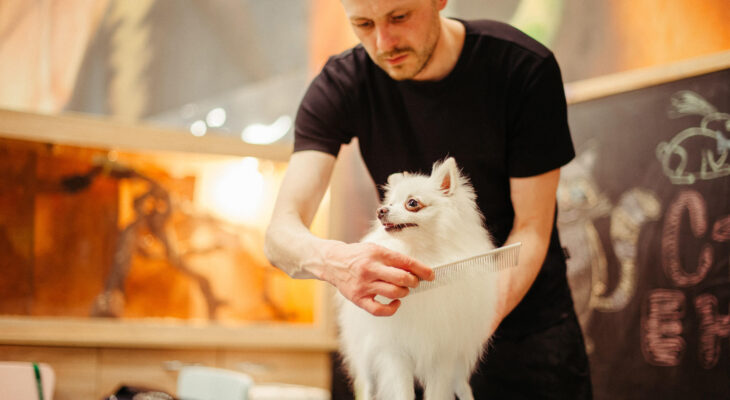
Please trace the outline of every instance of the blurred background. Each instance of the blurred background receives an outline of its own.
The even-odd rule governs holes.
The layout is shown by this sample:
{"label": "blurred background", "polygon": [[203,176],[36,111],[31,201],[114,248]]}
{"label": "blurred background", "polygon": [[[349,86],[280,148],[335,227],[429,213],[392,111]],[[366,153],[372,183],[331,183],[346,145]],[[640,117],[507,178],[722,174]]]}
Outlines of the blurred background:
{"label": "blurred background", "polygon": [[[83,362],[105,371],[91,389],[79,383],[63,387],[59,398],[108,394],[125,376],[170,390],[176,367],[145,381],[127,367],[177,358],[240,370],[264,381],[281,381],[283,369],[286,382],[328,388],[332,384],[329,353],[335,348],[326,293],[313,281],[295,281],[269,265],[262,252],[263,236],[292,143],[293,123],[300,98],[327,58],[357,44],[339,0],[0,0],[0,109],[29,114],[23,118],[78,116],[123,125],[118,129],[99,129],[105,143],[138,143],[122,148],[6,138],[0,131],[0,313],[10,323],[62,318],[52,323],[82,320],[145,321],[239,327],[249,323],[285,323],[294,333],[253,352],[228,351],[252,346],[227,337],[186,345],[216,349],[212,357],[208,351],[117,361],[120,353],[104,340],[41,339],[29,344],[15,338],[0,343],[0,359],[27,359],[24,353],[57,360],[79,357],[76,348],[95,349]],[[628,192],[645,219],[659,219],[675,192],[631,192],[620,177],[605,172],[628,152],[611,150],[607,134],[598,150],[589,134],[594,120],[584,119],[581,104],[568,109],[580,157],[563,174],[560,210],[570,217],[571,195],[579,193],[578,219],[565,222],[565,234],[585,239],[587,231],[608,254],[584,254],[574,248],[571,283],[587,337],[598,398],[639,398],[682,375],[702,382],[681,392],[669,385],[666,393],[716,393],[730,388],[716,377],[728,372],[727,341],[729,326],[726,293],[721,295],[715,337],[723,357],[719,364],[699,364],[689,356],[670,362],[658,361],[639,345],[640,315],[652,298],[639,296],[621,303],[601,303],[595,277],[580,275],[598,262],[603,270],[622,270],[622,260],[609,227]],[[730,3],[726,0],[450,0],[443,15],[465,19],[497,19],[518,27],[554,51],[566,85],[618,74],[730,51]],[[318,235],[353,241],[366,229],[376,200],[371,181],[362,168],[355,142],[342,151],[332,184],[312,229]],[[723,232],[728,197],[726,178],[704,192],[716,200],[710,221],[718,220],[716,270],[727,268],[728,245]],[[156,129],[174,132],[181,142],[200,137],[195,151],[144,151]],[[704,95],[722,113],[730,112],[726,78]],[[327,336],[302,350],[295,344],[302,328],[317,326],[330,324],[314,334]],[[208,147],[218,137],[244,144],[243,151],[214,151]],[[125,347],[186,347],[178,336],[167,346],[136,342],[144,333],[122,342]],[[60,362],[61,375],[94,374],[77,363],[70,367]],[[605,341],[626,335],[631,345],[617,347]],[[605,281],[615,288],[622,277],[611,271]],[[608,365],[627,358],[629,353],[637,359],[610,369]],[[632,320],[624,333],[611,330],[626,320]],[[629,175],[645,170],[631,160]],[[715,286],[729,288],[726,272]],[[661,118],[666,119],[667,104],[660,104]],[[645,187],[659,178],[647,175]],[[59,347],[31,347],[37,343]],[[154,127],[141,132],[136,126]],[[653,153],[655,141],[646,144]]]}
{"label": "blurred background", "polygon": [[[133,120],[145,119],[201,132],[206,127],[237,136],[253,124],[273,125],[277,120],[281,131],[289,125],[302,91],[328,55],[334,54],[356,43],[338,0],[209,0],[146,0],[131,2],[109,0],[31,1],[3,1],[0,5],[0,107],[55,113],[69,111],[98,114]],[[730,9],[724,0],[689,1],[633,0],[598,1],[564,0],[450,0],[444,15],[462,18],[489,18],[513,23],[555,51],[567,82],[690,58],[730,48]]]}

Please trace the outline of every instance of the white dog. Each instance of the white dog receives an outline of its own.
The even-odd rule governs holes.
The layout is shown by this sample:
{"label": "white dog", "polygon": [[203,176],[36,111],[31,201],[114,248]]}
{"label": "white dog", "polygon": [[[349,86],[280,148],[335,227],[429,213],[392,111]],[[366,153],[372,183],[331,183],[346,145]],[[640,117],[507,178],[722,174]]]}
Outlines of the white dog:
{"label": "white dog", "polygon": [[[400,400],[415,399],[414,378],[423,385],[425,400],[452,400],[455,394],[461,400],[473,400],[469,378],[489,338],[492,320],[495,312],[496,283],[491,276],[475,276],[448,285],[408,295],[394,315],[389,317],[375,317],[340,296],[339,314],[341,349],[358,393],[369,399]],[[494,248],[490,235],[484,227],[483,218],[476,205],[476,195],[467,178],[462,176],[453,157],[434,164],[431,176],[403,173],[392,174],[389,178],[384,202],[377,212],[380,221],[362,241],[374,243],[412,257],[430,266],[435,266],[483,253]]]}

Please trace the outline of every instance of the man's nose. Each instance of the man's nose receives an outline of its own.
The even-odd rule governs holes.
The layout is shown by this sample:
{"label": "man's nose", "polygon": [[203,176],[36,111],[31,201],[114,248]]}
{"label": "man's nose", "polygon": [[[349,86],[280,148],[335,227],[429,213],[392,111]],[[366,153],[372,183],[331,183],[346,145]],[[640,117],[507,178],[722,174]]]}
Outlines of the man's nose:
{"label": "man's nose", "polygon": [[392,30],[389,26],[382,26],[377,28],[376,36],[377,44],[378,49],[382,52],[389,52],[395,48],[397,43],[397,39]]}
{"label": "man's nose", "polygon": [[378,219],[382,219],[388,214],[389,210],[389,208],[384,206],[385,207],[380,207],[377,211],[377,215]]}

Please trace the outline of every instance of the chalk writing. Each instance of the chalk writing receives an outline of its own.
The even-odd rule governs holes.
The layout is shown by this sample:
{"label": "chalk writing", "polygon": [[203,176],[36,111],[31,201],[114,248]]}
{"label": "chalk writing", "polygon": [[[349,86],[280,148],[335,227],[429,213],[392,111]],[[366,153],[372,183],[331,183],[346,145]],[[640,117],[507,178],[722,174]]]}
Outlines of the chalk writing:
{"label": "chalk writing", "polygon": [[730,215],[728,215],[715,222],[714,227],[713,225],[712,239],[718,242],[726,242],[730,241]]}
{"label": "chalk writing", "polygon": [[715,366],[718,362],[720,350],[720,338],[726,338],[730,337],[730,315],[718,315],[717,310],[718,301],[712,294],[702,294],[695,299],[695,306],[700,322],[700,341],[699,345],[700,359],[702,365],[705,369],[709,369]]}
{"label": "chalk writing", "polygon": [[678,366],[686,348],[686,342],[681,336],[683,331],[682,318],[685,313],[685,296],[681,291],[665,289],[654,289],[648,296],[641,318],[641,347],[643,355],[646,361],[653,365],[660,366]]}
{"label": "chalk writing", "polygon": [[[667,277],[676,287],[685,287],[696,286],[707,277],[716,254],[712,242],[722,243],[730,241],[730,215],[720,217],[713,225],[710,232],[706,202],[702,195],[694,190],[682,190],[669,206],[665,215],[661,244],[663,269]],[[685,349],[685,342],[682,336],[682,320],[684,316],[685,293],[677,290],[663,289],[653,289],[646,299],[642,313],[642,327],[641,338],[642,350],[645,360],[651,364],[659,366],[677,366]],[[694,297],[694,305],[699,324],[698,331],[698,349],[700,364],[706,369],[710,369],[717,365],[721,348],[720,343],[721,339],[730,337],[730,315],[718,315],[718,300],[713,294],[703,293]],[[695,239],[707,241],[701,244],[696,272],[689,272],[681,266],[680,248],[686,250],[687,246],[680,246],[680,234],[682,221],[688,221],[690,230]],[[688,218],[684,218],[685,212]]]}
{"label": "chalk writing", "polygon": [[[670,100],[671,104],[669,116],[675,118],[691,115],[698,115],[703,117],[698,127],[687,128],[676,135],[668,142],[660,142],[656,149],[656,155],[662,165],[663,171],[673,184],[692,184],[698,179],[707,180],[714,179],[730,175],[730,163],[728,163],[728,155],[730,151],[730,139],[726,138],[719,129],[730,132],[730,114],[722,113],[698,94],[691,91],[681,91],[674,94]],[[702,146],[698,139],[703,137],[715,140],[715,149],[704,148],[700,149],[700,169],[696,172],[687,171],[689,159],[688,150],[684,147],[690,144],[690,140],[696,143],[691,147]],[[673,160],[679,157],[678,163],[673,167]],[[713,153],[718,153],[716,158]]]}
{"label": "chalk writing", "polygon": [[705,244],[700,251],[696,272],[692,273],[682,269],[680,261],[680,230],[683,211],[687,211],[689,215],[690,227],[694,236],[699,238],[706,234],[707,226],[707,212],[705,202],[700,193],[692,190],[681,191],[677,198],[669,207],[665,217],[662,239],[662,262],[665,273],[678,287],[686,287],[695,285],[703,280],[712,265],[713,257],[713,250],[709,244]]}

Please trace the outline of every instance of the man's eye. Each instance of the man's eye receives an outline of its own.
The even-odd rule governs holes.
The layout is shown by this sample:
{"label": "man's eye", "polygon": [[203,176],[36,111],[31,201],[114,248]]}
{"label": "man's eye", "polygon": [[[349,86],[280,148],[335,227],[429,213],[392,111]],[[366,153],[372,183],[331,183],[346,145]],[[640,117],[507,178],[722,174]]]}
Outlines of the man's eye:
{"label": "man's eye", "polygon": [[365,21],[363,22],[355,22],[354,25],[358,28],[365,29],[363,28],[368,28],[373,24],[369,21]]}
{"label": "man's eye", "polygon": [[395,22],[401,22],[406,20],[408,16],[407,12],[406,14],[402,14],[394,15],[392,17],[392,21]]}

